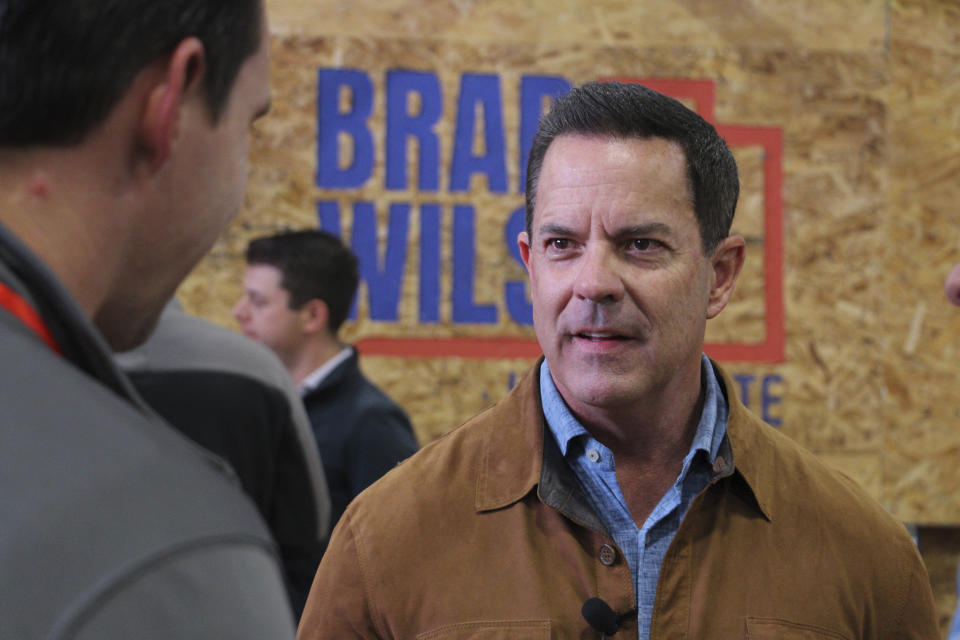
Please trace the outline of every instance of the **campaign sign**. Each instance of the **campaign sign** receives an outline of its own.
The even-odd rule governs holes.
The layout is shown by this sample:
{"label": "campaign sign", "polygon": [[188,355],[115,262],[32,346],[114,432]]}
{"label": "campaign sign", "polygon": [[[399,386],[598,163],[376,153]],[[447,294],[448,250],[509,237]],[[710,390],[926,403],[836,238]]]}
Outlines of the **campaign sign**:
{"label": "campaign sign", "polygon": [[[492,212],[502,223],[498,239],[504,255],[522,265],[515,239],[526,223],[522,195],[525,182],[526,161],[539,118],[551,100],[572,88],[569,80],[558,76],[521,76],[517,93],[515,141],[508,141],[501,77],[495,74],[462,73],[452,119],[437,73],[396,69],[386,72],[384,96],[375,96],[375,82],[365,70],[324,68],[318,72],[316,185],[327,193],[358,193],[377,177],[386,199],[324,198],[317,202],[318,226],[341,236],[349,219],[349,244],[359,258],[364,305],[355,303],[350,318],[357,321],[361,306],[371,327],[395,327],[381,336],[367,334],[356,343],[365,354],[403,357],[534,358],[541,353],[531,328],[532,315],[527,282],[520,269],[508,274],[478,260],[478,242],[490,242],[489,234],[478,235],[478,199],[484,203],[484,216],[491,216],[491,203],[501,208]],[[637,82],[683,101],[714,125],[735,153],[742,148],[759,149],[762,199],[762,282],[755,288],[762,299],[762,338],[748,341],[727,340],[708,342],[705,352],[722,362],[775,362],[784,360],[782,188],[782,129],[721,124],[714,122],[715,88],[712,81],[617,77],[600,79]],[[496,283],[496,300],[477,300],[478,284]],[[371,125],[377,99],[385,102],[385,123],[377,128]],[[416,331],[405,331],[411,324],[400,319],[415,317]],[[518,153],[508,158],[511,143]],[[414,285],[416,296],[403,290]]]}

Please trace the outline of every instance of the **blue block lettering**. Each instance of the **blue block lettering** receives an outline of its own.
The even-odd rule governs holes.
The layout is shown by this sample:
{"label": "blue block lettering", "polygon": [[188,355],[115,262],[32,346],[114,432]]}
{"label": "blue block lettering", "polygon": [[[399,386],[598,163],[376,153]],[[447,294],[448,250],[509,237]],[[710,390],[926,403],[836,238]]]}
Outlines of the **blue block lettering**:
{"label": "blue block lettering", "polygon": [[358,257],[360,276],[367,284],[370,319],[376,321],[397,321],[399,316],[399,306],[406,260],[410,205],[403,203],[390,204],[387,241],[382,261],[380,257],[376,212],[371,202],[357,202],[354,206],[354,212],[351,242],[352,250]]}
{"label": "blue block lettering", "polygon": [[[522,325],[533,325],[532,306],[527,296],[527,281],[507,281],[505,285],[505,301],[508,312],[513,321]],[[516,262],[523,265],[523,261],[516,240],[519,233],[525,229],[525,207],[520,207],[511,215],[504,230],[504,241],[511,255]]]}
{"label": "blue block lettering", "polygon": [[[432,73],[396,70],[388,72],[386,80],[387,91],[386,154],[386,188],[390,190],[405,190],[407,186],[407,143],[409,138],[416,138],[418,142],[419,190],[424,191],[437,191],[439,187],[439,142],[435,127],[442,114],[442,102],[440,85],[437,76]],[[408,110],[408,98],[414,93],[419,95],[421,106],[418,115],[409,115]]]}
{"label": "blue block lettering", "polygon": [[781,402],[781,397],[773,395],[770,389],[771,384],[778,384],[783,382],[782,376],[774,374],[764,376],[762,383],[761,403],[762,409],[761,415],[763,420],[772,426],[779,427],[783,424],[781,418],[772,416],[770,412],[771,407]]}
{"label": "blue block lettering", "polygon": [[340,209],[338,201],[326,200],[322,200],[317,202],[318,218],[318,227],[323,230],[342,238]]}
{"label": "blue block lettering", "polygon": [[740,399],[744,406],[749,408],[750,404],[749,399],[749,395],[750,387],[757,376],[750,374],[736,374],[732,376],[735,382],[739,384],[740,389],[739,393]]}
{"label": "blue block lettering", "polygon": [[420,243],[419,316],[421,324],[439,323],[440,291],[441,231],[441,213],[440,206],[436,204],[423,204],[420,209]]}
{"label": "blue block lettering", "polygon": [[[458,104],[456,129],[451,170],[450,192],[463,192],[469,190],[471,176],[475,173],[487,174],[489,191],[495,193],[505,193],[507,189],[505,146],[505,132],[502,114],[502,100],[498,75],[463,74]],[[478,105],[483,108],[485,149],[483,155],[473,155],[473,144],[475,136],[475,110]]]}
{"label": "blue block lettering", "polygon": [[497,320],[497,308],[493,305],[478,305],[474,303],[474,286],[476,273],[475,262],[475,210],[471,205],[454,206],[453,257],[452,320],[456,323],[495,324]]}
{"label": "blue block lettering", "polygon": [[519,193],[525,191],[528,158],[537,129],[539,120],[544,111],[543,106],[543,98],[548,96],[555,99],[571,91],[571,83],[563,77],[549,76],[524,76],[521,81],[521,114],[519,172],[520,178],[518,188]]}
{"label": "blue block lettering", "polygon": [[[320,69],[318,76],[318,161],[316,182],[319,187],[337,189],[361,187],[371,176],[374,162],[374,143],[367,122],[372,112],[373,100],[373,85],[368,75],[362,71],[343,69]],[[339,165],[339,141],[341,132],[346,134],[353,139],[353,156],[351,165],[342,169]],[[340,111],[340,93],[343,88],[349,89],[352,97],[350,110],[344,113]]]}

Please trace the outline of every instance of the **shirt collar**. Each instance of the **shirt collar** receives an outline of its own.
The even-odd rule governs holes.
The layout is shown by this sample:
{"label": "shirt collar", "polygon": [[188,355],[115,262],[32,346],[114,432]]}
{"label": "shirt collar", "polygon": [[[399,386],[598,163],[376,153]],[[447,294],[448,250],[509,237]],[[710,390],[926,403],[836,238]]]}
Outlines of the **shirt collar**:
{"label": "shirt collar", "polygon": [[[715,462],[726,431],[728,409],[726,400],[721,390],[711,363],[706,356],[702,354],[701,371],[701,384],[705,392],[703,407],[690,450],[684,461],[684,474],[697,451],[704,451],[711,465]],[[544,358],[540,368],[540,392],[544,414],[549,429],[564,456],[568,454],[570,442],[581,436],[592,437],[573,415],[562,398],[552,378],[547,361]]]}
{"label": "shirt collar", "polygon": [[339,365],[350,357],[353,351],[352,347],[347,346],[319,367],[306,376],[297,386],[299,393],[303,395],[318,387],[329,374]]}
{"label": "shirt collar", "polygon": [[[578,505],[576,514],[568,517],[594,530],[604,531],[590,506],[578,498],[579,484],[563,457],[554,437],[545,435],[551,430],[545,423],[539,377],[543,356],[503,400],[475,418],[477,429],[469,432],[478,435],[481,460],[478,471],[475,508],[480,512],[501,509],[522,499],[539,484],[538,494],[545,503],[564,512]],[[766,426],[739,401],[733,381],[726,372],[711,363],[710,370],[718,381],[721,399],[729,413],[725,435],[714,434],[720,443],[713,467],[715,473],[713,483],[728,477],[732,494],[742,497],[768,521],[774,519],[773,503],[784,498],[777,494],[779,486],[770,452],[778,446],[785,446],[785,437]],[[737,453],[736,466],[734,462],[734,449]]]}

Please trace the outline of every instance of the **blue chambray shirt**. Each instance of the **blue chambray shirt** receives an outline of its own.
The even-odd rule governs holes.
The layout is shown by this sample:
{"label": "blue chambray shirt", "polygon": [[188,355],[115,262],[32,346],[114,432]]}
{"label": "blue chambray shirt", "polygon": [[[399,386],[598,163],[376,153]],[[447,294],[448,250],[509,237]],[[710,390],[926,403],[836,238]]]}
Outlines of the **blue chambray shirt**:
{"label": "blue chambray shirt", "polygon": [[660,568],[668,548],[694,497],[707,486],[713,476],[713,465],[726,432],[728,408],[709,360],[702,357],[701,380],[706,392],[702,412],[690,450],[684,459],[680,474],[675,483],[661,499],[641,528],[637,527],[629,512],[617,480],[613,453],[589,434],[570,412],[554,384],[546,361],[542,362],[540,374],[540,391],[546,421],[565,459],[579,480],[590,503],[625,556],[634,582],[640,640],[648,640]]}

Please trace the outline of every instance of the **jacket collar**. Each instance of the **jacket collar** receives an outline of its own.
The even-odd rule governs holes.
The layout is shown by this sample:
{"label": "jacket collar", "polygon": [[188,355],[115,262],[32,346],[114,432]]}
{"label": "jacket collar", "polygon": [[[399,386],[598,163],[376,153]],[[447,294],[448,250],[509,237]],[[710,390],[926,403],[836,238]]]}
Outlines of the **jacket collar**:
{"label": "jacket collar", "polygon": [[731,379],[727,373],[711,360],[728,401],[729,412],[727,430],[727,439],[731,453],[732,468],[736,476],[742,480],[756,507],[769,522],[775,518],[774,508],[777,483],[774,455],[775,448],[772,441],[773,429],[745,407],[738,397]]}
{"label": "jacket collar", "polygon": [[537,364],[523,376],[506,398],[486,411],[485,424],[489,425],[483,437],[483,448],[477,482],[476,507],[479,512],[502,508],[521,500],[539,483],[543,464],[544,420],[539,393],[539,359]]}
{"label": "jacket collar", "polygon": [[358,355],[355,347],[350,346],[351,353],[347,358],[338,364],[331,370],[314,386],[302,392],[305,396],[315,393],[324,391],[340,384],[347,375],[359,369]]}
{"label": "jacket collar", "polygon": [[141,411],[149,411],[126,376],[119,370],[104,339],[85,316],[69,292],[47,266],[7,228],[0,223],[0,279],[31,303],[40,314],[66,360],[133,404]]}
{"label": "jacket collar", "polygon": [[540,397],[539,375],[542,356],[536,364],[519,382],[512,392],[500,403],[489,410],[480,469],[477,485],[476,511],[487,511],[506,507],[526,497],[537,487],[538,499],[582,525],[606,535],[606,529],[592,509],[573,472],[565,462],[559,448],[552,437],[548,435]]}
{"label": "jacket collar", "polygon": [[[503,508],[521,500],[537,487],[539,499],[585,526],[603,533],[604,528],[590,507],[573,473],[565,463],[556,443],[544,434],[546,428],[539,391],[539,373],[542,356],[503,401],[487,410],[484,422],[488,426],[483,438],[483,446],[477,483],[475,507],[479,512]],[[717,364],[712,362],[729,406],[727,432],[714,467],[716,482],[727,478],[742,485],[746,493],[745,498],[754,505],[767,520],[771,520],[775,480],[767,442],[770,436],[763,430],[770,429],[746,409],[737,397],[731,379]]]}

